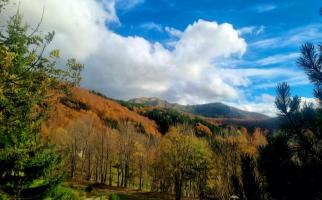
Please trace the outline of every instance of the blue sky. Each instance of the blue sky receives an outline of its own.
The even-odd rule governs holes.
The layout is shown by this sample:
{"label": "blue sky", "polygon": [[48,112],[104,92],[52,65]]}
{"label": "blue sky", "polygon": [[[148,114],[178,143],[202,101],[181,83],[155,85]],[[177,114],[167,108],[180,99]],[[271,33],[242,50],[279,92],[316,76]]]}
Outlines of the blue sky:
{"label": "blue sky", "polygon": [[[212,0],[67,0],[11,0],[18,3],[27,23],[37,24],[45,7],[45,12],[41,27],[43,32],[55,30],[56,36],[50,47],[60,49],[63,56],[61,63],[68,58],[74,57],[86,65],[82,75],[81,87],[98,91],[112,98],[127,100],[139,97],[156,97],[183,104],[197,104],[215,102],[222,102],[245,110],[259,112],[273,116],[277,113],[274,107],[275,86],[280,82],[287,81],[292,87],[292,93],[301,96],[305,100],[312,101],[312,87],[303,71],[296,64],[300,46],[305,42],[313,42],[317,43],[322,41],[322,18],[319,14],[319,9],[322,5],[321,0],[226,0],[222,1]],[[4,18],[12,15],[16,10],[15,6],[7,9]]]}
{"label": "blue sky", "polygon": [[[235,60],[229,59],[222,61],[221,65],[228,68],[232,68],[236,67],[240,68],[244,67],[273,69],[274,68],[288,68],[297,71],[303,75],[303,77],[296,77],[294,81],[288,76],[273,77],[272,79],[262,79],[259,77],[253,78],[253,84],[244,89],[248,93],[247,97],[251,100],[256,96],[264,93],[275,95],[275,86],[277,82],[288,81],[292,87],[293,93],[305,97],[312,97],[312,87],[302,70],[296,64],[296,60],[299,56],[299,47],[305,42],[320,42],[322,38],[322,17],[319,16],[319,9],[322,5],[322,2],[318,0],[310,0],[306,1],[300,0],[229,0],[222,1],[214,0],[147,0],[143,1],[139,1],[130,8],[118,7],[118,16],[123,25],[111,25],[114,31],[125,36],[136,35],[144,37],[151,41],[157,41],[166,45],[169,39],[169,34],[165,31],[165,27],[173,27],[182,31],[192,22],[201,19],[209,21],[215,21],[219,23],[230,23],[237,29],[246,31],[243,35],[248,44],[247,51],[242,57]],[[258,88],[258,84],[263,85]]]}

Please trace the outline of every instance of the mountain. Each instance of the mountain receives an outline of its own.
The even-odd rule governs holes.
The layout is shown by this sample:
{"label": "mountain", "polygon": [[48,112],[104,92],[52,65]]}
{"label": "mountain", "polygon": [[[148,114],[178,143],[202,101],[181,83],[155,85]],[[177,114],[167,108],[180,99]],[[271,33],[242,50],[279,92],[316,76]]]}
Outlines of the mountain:
{"label": "mountain", "polygon": [[170,108],[200,116],[206,117],[217,118],[229,119],[250,120],[266,120],[270,118],[266,115],[254,112],[250,112],[246,111],[220,103],[213,103],[194,105],[182,105],[174,103],[170,103],[165,100],[160,99],[155,97],[150,98],[144,97],[132,99],[127,102],[148,106],[151,106],[165,108]]}
{"label": "mountain", "polygon": [[258,113],[254,112],[250,112],[239,109],[226,105],[222,103],[208,103],[210,104],[193,105],[189,105],[185,107],[186,111],[190,112],[196,115],[200,115],[205,117],[220,118],[238,119],[249,120],[257,120],[268,119],[269,117],[263,114]]}

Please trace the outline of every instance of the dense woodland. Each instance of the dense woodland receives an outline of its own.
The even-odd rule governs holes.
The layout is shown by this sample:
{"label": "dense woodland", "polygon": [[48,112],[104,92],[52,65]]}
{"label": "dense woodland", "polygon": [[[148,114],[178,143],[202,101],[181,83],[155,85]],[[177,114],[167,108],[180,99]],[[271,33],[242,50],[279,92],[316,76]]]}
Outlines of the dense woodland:
{"label": "dense woodland", "polygon": [[[250,200],[322,199],[322,137],[321,133],[322,119],[321,107],[306,103],[301,107],[301,98],[291,95],[291,89],[287,83],[282,83],[277,86],[277,95],[275,103],[279,111],[280,129],[270,134],[258,128],[251,133],[245,128],[237,126],[223,126],[199,117],[170,109],[158,108],[113,101],[96,92],[90,92],[78,89],[81,79],[80,72],[85,67],[74,59],[69,59],[64,70],[57,66],[59,50],[48,51],[47,47],[54,37],[54,32],[43,35],[25,25],[19,12],[12,16],[0,35],[0,199],[81,199],[63,183],[85,184],[89,191],[94,183],[110,186],[171,194],[177,200],[187,197],[198,199],[227,199],[236,198]],[[304,44],[301,49],[301,56],[296,62],[304,70],[315,87],[314,94],[320,103],[322,99],[322,45]],[[0,0],[0,13],[8,1]]]}

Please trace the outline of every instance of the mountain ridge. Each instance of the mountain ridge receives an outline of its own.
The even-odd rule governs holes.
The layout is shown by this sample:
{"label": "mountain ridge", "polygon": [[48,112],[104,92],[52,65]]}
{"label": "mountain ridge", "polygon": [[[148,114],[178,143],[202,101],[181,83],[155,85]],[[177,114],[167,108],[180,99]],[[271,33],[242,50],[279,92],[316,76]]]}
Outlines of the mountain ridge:
{"label": "mountain ridge", "polygon": [[155,97],[139,97],[141,98],[136,98],[128,100],[129,103],[139,104],[147,106],[151,106],[165,108],[170,108],[189,113],[196,115],[199,115],[204,117],[219,118],[239,119],[248,120],[263,120],[270,119],[270,117],[260,113],[246,111],[232,106],[227,105],[223,103],[219,102],[191,105],[183,105],[175,103],[170,103],[166,100]]}

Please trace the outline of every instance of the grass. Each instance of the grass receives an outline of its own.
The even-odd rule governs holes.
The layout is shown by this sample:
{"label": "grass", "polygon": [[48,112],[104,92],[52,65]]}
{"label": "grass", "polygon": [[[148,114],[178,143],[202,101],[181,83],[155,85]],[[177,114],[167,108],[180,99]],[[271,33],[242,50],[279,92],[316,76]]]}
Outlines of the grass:
{"label": "grass", "polygon": [[[139,190],[128,189],[115,187],[111,187],[103,184],[91,184],[92,189],[93,188],[90,192],[86,192],[86,188],[88,188],[88,184],[80,183],[81,184],[71,183],[67,183],[66,185],[71,188],[79,194],[80,198],[80,199],[97,200],[95,199],[106,200],[172,200],[174,199],[174,195],[155,192],[137,191]],[[192,200],[195,198],[184,198],[182,199],[188,200]]]}

